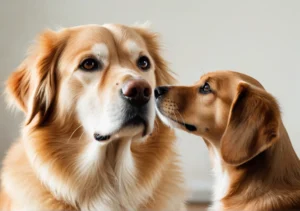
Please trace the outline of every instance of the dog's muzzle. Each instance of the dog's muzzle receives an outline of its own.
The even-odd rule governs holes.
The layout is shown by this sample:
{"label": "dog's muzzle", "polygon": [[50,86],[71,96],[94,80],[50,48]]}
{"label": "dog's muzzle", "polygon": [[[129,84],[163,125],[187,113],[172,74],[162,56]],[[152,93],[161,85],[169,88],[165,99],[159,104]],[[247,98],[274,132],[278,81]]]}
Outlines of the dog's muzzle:
{"label": "dog's muzzle", "polygon": [[143,125],[144,127],[143,136],[146,135],[148,129],[149,119],[148,121],[149,109],[149,103],[148,103],[151,97],[152,91],[150,84],[145,80],[143,79],[134,79],[127,81],[123,86],[121,90],[121,95],[125,102],[126,102],[125,109],[124,108],[125,115],[123,127],[130,126],[136,126]]}

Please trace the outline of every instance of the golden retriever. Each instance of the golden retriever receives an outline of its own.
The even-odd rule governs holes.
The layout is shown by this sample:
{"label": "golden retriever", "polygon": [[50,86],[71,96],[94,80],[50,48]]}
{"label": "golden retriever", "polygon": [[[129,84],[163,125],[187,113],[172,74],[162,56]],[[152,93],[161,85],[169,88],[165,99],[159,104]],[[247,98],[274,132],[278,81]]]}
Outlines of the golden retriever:
{"label": "golden retriever", "polygon": [[215,182],[212,210],[247,210],[251,211],[258,210],[285,210],[300,209],[300,162],[294,150],[282,121],[279,107],[277,102],[272,95],[268,93],[258,81],[244,74],[228,71],[219,71],[206,74],[193,86],[163,86],[156,89],[155,94],[157,109],[161,118],[165,123],[202,137],[208,147],[214,166]]}
{"label": "golden retriever", "polygon": [[58,31],[46,31],[40,35],[36,45],[30,50],[29,55],[16,71],[7,80],[7,91],[9,100],[24,112],[26,117],[19,140],[10,148],[4,161],[1,178],[2,185],[0,202],[1,210],[75,210],[129,211],[140,210],[185,210],[184,202],[185,194],[181,169],[178,163],[178,157],[175,147],[175,137],[173,131],[156,118],[153,90],[158,85],[171,84],[173,80],[166,63],[160,54],[160,47],[155,33],[141,26],[127,26],[115,24],[106,25],[87,25],[63,29]]}

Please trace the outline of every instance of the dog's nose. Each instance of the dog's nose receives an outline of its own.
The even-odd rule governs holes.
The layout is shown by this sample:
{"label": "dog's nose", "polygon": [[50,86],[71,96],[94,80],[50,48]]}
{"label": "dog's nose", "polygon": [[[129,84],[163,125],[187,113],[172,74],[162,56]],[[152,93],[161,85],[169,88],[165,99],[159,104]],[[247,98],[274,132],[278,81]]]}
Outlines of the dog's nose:
{"label": "dog's nose", "polygon": [[136,80],[131,80],[126,83],[125,84],[122,88],[122,93],[123,95],[132,105],[137,106],[141,106],[146,104],[149,100],[151,96],[151,88],[148,82],[143,79],[134,79]]}
{"label": "dog's nose", "polygon": [[156,88],[154,92],[155,97],[156,99],[160,96],[165,95],[163,94],[167,93],[169,88],[165,86],[160,86]]}

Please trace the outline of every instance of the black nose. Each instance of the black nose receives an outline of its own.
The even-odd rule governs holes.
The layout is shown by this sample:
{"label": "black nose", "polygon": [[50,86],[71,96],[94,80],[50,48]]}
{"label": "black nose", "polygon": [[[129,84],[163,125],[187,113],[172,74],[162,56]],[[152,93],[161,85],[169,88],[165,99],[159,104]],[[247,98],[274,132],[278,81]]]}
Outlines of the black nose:
{"label": "black nose", "polygon": [[156,88],[154,92],[155,97],[156,99],[161,96],[168,92],[169,88],[165,86],[160,86]]}
{"label": "black nose", "polygon": [[126,100],[127,99],[132,105],[137,106],[142,106],[146,104],[149,100],[151,96],[151,88],[148,82],[142,79],[134,79],[136,80],[131,80],[126,83],[125,84],[122,88],[122,93]]}

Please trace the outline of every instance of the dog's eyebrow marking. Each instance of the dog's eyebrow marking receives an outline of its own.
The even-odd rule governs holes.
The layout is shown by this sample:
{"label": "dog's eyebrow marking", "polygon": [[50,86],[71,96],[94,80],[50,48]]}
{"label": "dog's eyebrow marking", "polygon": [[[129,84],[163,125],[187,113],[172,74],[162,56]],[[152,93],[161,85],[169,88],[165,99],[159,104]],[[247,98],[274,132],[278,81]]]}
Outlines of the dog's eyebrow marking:
{"label": "dog's eyebrow marking", "polygon": [[109,51],[107,45],[103,43],[97,43],[92,46],[92,51],[93,53],[96,57],[97,58],[101,60],[102,62],[107,63],[108,61],[107,62],[109,55]]}
{"label": "dog's eyebrow marking", "polygon": [[207,77],[205,81],[206,82],[208,83],[213,81],[215,80],[211,77]]}
{"label": "dog's eyebrow marking", "polygon": [[142,49],[137,43],[132,40],[128,40],[127,42],[126,40],[125,46],[127,49],[129,53],[132,58],[137,58],[142,51]]}

